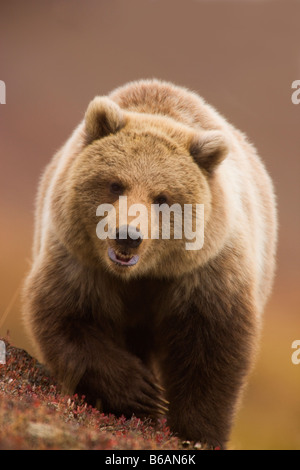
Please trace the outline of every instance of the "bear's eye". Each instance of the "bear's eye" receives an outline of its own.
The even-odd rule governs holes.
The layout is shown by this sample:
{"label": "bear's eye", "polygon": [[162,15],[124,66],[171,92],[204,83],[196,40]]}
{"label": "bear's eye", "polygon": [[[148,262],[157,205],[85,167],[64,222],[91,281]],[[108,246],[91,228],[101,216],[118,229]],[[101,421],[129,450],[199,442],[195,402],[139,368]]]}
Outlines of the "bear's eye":
{"label": "bear's eye", "polygon": [[110,189],[111,193],[118,195],[122,195],[124,191],[124,188],[122,184],[117,182],[112,182],[110,185]]}
{"label": "bear's eye", "polygon": [[157,196],[154,199],[154,204],[162,205],[163,204],[167,204],[168,202],[168,198],[165,194],[161,194]]}

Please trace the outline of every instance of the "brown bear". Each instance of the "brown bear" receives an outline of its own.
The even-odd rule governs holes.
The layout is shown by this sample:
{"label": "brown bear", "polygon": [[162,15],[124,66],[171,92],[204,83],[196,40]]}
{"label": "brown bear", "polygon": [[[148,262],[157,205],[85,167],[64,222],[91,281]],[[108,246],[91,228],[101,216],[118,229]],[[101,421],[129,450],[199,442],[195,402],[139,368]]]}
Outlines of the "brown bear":
{"label": "brown bear", "polygon": [[[96,97],[90,104],[83,120],[46,169],[38,193],[32,267],[24,286],[24,321],[42,359],[69,393],[84,394],[88,402],[116,415],[156,418],[165,414],[172,431],[182,438],[225,447],[239,400],[255,355],[263,308],[271,290],[275,261],[276,237],[276,207],[272,183],[254,148],[245,137],[196,94],[178,86],[157,80],[131,82],[105,97]],[[119,214],[121,196],[126,196],[128,205],[141,204],[149,210],[153,204],[159,207],[204,205],[204,242],[201,249],[186,249],[185,237],[164,239],[160,236],[152,238],[137,225],[134,237],[130,235],[130,220],[123,230],[116,218],[115,237],[99,238],[96,232],[100,218],[96,211],[100,204],[108,204]],[[174,229],[174,217],[170,217],[170,226]]]}

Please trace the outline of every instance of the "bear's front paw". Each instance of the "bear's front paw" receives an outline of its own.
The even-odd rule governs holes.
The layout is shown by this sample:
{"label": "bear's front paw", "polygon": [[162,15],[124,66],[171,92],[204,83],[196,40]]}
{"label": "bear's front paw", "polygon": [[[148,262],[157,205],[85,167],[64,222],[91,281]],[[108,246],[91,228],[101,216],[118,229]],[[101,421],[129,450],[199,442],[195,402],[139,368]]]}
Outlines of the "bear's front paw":
{"label": "bear's front paw", "polygon": [[157,418],[161,415],[166,415],[168,412],[168,407],[169,402],[163,398],[163,388],[157,383],[153,374],[143,365],[141,361],[137,360],[134,364],[130,364],[130,366],[123,369],[115,380],[110,389],[108,394],[102,400],[103,411],[112,413],[118,415],[123,415],[127,417],[134,415],[140,418],[150,417]]}

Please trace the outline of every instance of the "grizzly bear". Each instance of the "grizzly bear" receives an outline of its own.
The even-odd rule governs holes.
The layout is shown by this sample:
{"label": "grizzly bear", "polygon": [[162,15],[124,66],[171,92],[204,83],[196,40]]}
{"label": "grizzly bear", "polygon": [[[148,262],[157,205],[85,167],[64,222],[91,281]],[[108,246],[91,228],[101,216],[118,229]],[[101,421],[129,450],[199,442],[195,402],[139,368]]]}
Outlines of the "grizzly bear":
{"label": "grizzly bear", "polygon": [[[204,442],[212,446],[226,447],[239,401],[257,349],[263,309],[271,290],[274,271],[277,227],[275,198],[272,183],[255,149],[246,137],[194,92],[159,80],[147,80],[129,83],[105,97],[96,97],[89,105],[83,120],[45,170],[38,192],[32,266],[25,282],[23,299],[25,324],[41,358],[68,393],[84,394],[88,402],[106,412],[118,415],[156,418],[164,414],[172,431],[181,438]],[[166,206],[204,205],[204,242],[201,249],[186,249],[185,238],[152,237],[136,228],[135,237],[130,235],[131,217],[125,229],[116,223],[115,237],[99,238],[95,232],[100,219],[96,209],[102,204],[109,204],[118,215],[121,196],[126,196],[128,205],[142,204],[150,210],[151,205]],[[170,217],[170,224],[174,229],[174,217]]]}

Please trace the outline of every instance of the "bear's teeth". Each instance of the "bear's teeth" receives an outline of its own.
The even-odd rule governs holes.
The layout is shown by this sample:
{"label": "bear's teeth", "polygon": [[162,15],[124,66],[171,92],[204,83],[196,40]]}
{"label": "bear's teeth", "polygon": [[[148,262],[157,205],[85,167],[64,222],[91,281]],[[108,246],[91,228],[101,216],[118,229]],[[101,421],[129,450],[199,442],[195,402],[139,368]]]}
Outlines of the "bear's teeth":
{"label": "bear's teeth", "polygon": [[126,255],[122,253],[116,253],[116,257],[121,260],[128,261],[134,256],[132,255]]}
{"label": "bear's teeth", "polygon": [[111,260],[115,263],[119,265],[126,266],[132,266],[136,264],[139,260],[139,255],[135,254],[136,255],[126,255],[119,253],[117,253],[114,249],[110,247],[108,250],[108,255]]}

